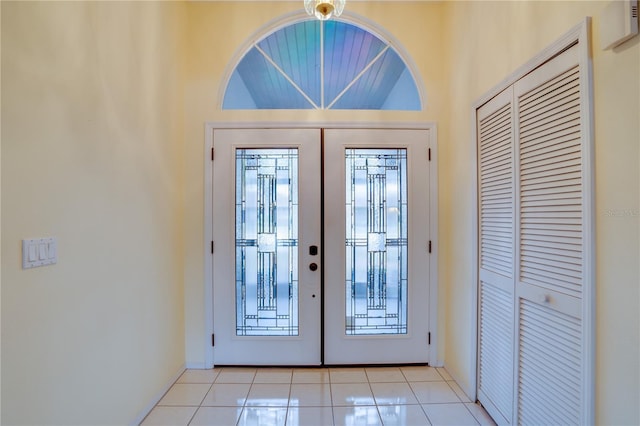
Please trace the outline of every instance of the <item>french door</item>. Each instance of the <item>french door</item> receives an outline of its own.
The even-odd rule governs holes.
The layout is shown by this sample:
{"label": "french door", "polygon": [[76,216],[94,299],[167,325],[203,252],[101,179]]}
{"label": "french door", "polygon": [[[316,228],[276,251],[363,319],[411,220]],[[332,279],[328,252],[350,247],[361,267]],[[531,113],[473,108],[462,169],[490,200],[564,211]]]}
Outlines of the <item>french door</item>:
{"label": "french door", "polygon": [[416,363],[428,361],[429,286],[428,235],[429,213],[428,130],[290,129],[215,129],[214,134],[215,161],[213,167],[213,234],[215,245],[213,257],[214,365],[306,365]]}
{"label": "french door", "polygon": [[329,364],[427,363],[429,278],[428,243],[428,133],[423,130],[383,130],[327,129],[324,134],[325,174],[325,362]]}
{"label": "french door", "polygon": [[319,253],[312,255],[311,247],[319,247],[321,239],[320,177],[321,173],[320,130],[304,129],[284,129],[272,130],[247,129],[243,130],[214,130],[215,161],[213,167],[213,231],[215,247],[213,257],[214,336],[214,364],[225,365],[315,365],[321,363],[321,277]]}

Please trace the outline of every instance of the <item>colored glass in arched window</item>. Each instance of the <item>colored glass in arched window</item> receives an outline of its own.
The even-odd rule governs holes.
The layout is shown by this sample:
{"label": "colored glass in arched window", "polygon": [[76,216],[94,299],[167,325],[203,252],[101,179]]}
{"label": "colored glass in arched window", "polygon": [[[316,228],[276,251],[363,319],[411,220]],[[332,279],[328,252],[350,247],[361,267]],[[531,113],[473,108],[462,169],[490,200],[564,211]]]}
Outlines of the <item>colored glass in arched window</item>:
{"label": "colored glass in arched window", "polygon": [[336,20],[325,21],[305,20],[276,30],[254,44],[238,63],[228,82],[223,99],[223,109],[348,109],[371,110],[421,110],[422,102],[413,76],[405,62],[391,45],[365,29],[347,22]]}

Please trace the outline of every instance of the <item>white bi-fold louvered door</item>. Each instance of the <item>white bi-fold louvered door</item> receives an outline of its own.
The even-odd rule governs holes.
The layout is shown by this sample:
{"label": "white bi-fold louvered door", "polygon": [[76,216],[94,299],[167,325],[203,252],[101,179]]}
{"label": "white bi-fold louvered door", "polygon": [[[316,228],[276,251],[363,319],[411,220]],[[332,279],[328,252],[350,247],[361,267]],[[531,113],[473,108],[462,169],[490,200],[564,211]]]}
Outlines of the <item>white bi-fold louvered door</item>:
{"label": "white bi-fold louvered door", "polygon": [[515,233],[514,138],[513,87],[510,87],[477,110],[479,205],[479,310],[478,397],[492,417],[500,424],[511,424],[513,409],[513,392],[514,332],[515,270],[514,255]]}
{"label": "white bi-fold louvered door", "polygon": [[585,424],[583,389],[585,343],[583,334],[583,285],[587,281],[585,263],[585,238],[589,232],[585,219],[585,191],[587,175],[585,167],[586,150],[582,128],[583,113],[582,90],[585,86],[580,70],[578,48],[576,44],[514,84],[515,114],[517,118],[516,175],[519,182],[516,194],[518,244],[516,248],[517,349],[517,423],[522,424]]}
{"label": "white bi-fold louvered door", "polygon": [[586,83],[579,55],[580,46],[576,43],[524,76],[477,110],[479,258],[478,317],[478,398],[497,423],[533,425],[562,424],[586,424],[590,422],[589,389],[591,377],[590,300],[591,217],[590,149],[585,130],[588,105],[585,99]]}

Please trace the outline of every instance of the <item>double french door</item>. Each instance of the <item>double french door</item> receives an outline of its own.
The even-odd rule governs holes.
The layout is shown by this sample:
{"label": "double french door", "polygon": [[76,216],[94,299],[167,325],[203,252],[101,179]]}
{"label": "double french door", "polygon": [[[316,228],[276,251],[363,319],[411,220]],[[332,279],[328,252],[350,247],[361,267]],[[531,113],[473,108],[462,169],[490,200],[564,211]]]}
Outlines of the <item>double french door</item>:
{"label": "double french door", "polygon": [[213,234],[216,248],[213,255],[214,365],[296,365],[413,363],[428,362],[429,298],[429,213],[428,130],[294,129],[215,129],[214,134],[215,161],[213,167]]}

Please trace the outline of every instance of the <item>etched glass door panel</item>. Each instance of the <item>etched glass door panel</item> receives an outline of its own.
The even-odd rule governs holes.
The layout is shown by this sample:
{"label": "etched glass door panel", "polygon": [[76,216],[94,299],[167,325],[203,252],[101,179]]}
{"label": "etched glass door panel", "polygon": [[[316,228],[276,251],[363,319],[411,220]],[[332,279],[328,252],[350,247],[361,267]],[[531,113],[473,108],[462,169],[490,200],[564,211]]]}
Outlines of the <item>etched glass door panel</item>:
{"label": "etched glass door panel", "polygon": [[429,132],[425,130],[389,130],[327,129],[324,134],[325,160],[324,188],[325,200],[325,364],[352,364],[422,363],[428,361],[429,299],[429,173],[428,158]]}
{"label": "etched glass door panel", "polygon": [[359,149],[349,148],[345,150],[346,262],[346,273],[345,288],[346,312],[345,331],[347,335],[407,334],[408,231],[407,166],[407,149]]}
{"label": "etched glass door panel", "polygon": [[319,256],[310,254],[309,247],[320,243],[320,130],[300,129],[265,129],[214,130],[214,180],[213,233],[215,242],[214,261],[214,363],[220,365],[295,365],[318,365],[321,359],[320,348],[320,271],[312,271],[307,265],[320,262]]}
{"label": "etched glass door panel", "polygon": [[298,242],[297,233],[298,211],[298,149],[283,148],[279,149],[236,149],[235,239],[236,255],[235,261],[236,277],[236,335],[273,336],[298,335],[298,267],[297,256]]}

